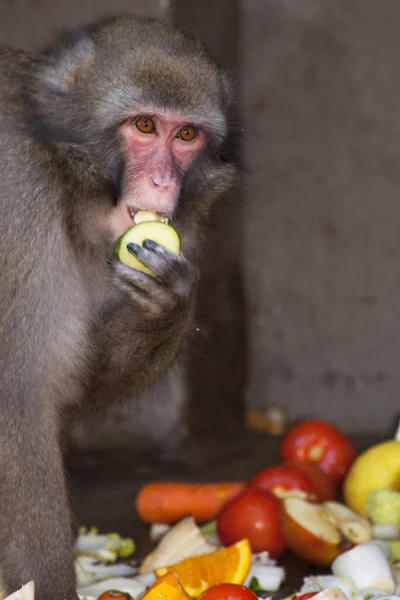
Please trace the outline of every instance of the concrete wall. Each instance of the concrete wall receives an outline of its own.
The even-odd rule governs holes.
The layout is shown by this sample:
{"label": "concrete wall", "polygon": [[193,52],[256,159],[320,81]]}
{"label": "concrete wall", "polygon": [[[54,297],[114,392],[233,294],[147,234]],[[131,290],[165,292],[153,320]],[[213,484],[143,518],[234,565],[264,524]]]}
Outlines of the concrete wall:
{"label": "concrete wall", "polygon": [[245,249],[250,338],[250,372],[247,400],[251,406],[282,405],[292,420],[312,415],[331,418],[347,430],[384,430],[392,425],[399,409],[400,373],[400,127],[399,104],[400,80],[400,2],[393,0],[248,0],[244,2],[242,65],[242,82],[245,119],[247,123],[247,157],[251,171],[247,179],[247,215],[245,221]]}
{"label": "concrete wall", "polygon": [[164,0],[111,0],[60,0],[0,0],[0,43],[14,45],[25,50],[34,50],[51,41],[56,31],[68,27],[73,27],[88,21],[115,13],[129,11],[133,11],[144,16],[163,16],[169,3]]}

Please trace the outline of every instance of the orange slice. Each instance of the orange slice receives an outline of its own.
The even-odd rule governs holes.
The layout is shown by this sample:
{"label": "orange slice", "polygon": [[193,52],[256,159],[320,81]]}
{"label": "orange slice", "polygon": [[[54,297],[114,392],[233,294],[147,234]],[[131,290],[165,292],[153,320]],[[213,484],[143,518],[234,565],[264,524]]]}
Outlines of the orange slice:
{"label": "orange slice", "polygon": [[251,563],[252,557],[250,545],[247,539],[243,539],[235,544],[212,552],[188,558],[176,564],[169,566],[156,569],[154,572],[157,577],[161,577],[168,573],[172,572],[176,574],[181,585],[190,596],[197,597],[210,587],[220,583],[229,583],[242,584],[245,580],[251,567]]}
{"label": "orange slice", "polygon": [[142,600],[189,600],[190,598],[186,592],[183,589],[178,580],[177,576],[173,573],[168,572],[167,574],[161,577],[150,587],[142,598]]}

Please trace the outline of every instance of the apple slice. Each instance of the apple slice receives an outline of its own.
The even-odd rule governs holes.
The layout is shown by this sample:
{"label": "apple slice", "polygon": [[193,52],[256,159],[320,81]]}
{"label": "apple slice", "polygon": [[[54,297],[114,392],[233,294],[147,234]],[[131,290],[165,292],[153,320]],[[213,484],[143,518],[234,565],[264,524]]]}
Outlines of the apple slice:
{"label": "apple slice", "polygon": [[320,504],[314,504],[295,497],[287,497],[282,500],[281,506],[280,519],[281,532],[288,548],[304,559],[317,566],[329,566],[336,557],[343,551],[350,548],[350,544],[345,544],[342,550],[343,540],[336,525],[335,518]]}
{"label": "apple slice", "polygon": [[336,524],[341,534],[351,542],[354,544],[361,544],[370,541],[373,536],[373,532],[372,527],[367,519],[359,515],[345,505],[338,502],[330,501],[326,501],[323,505],[333,516],[336,521]]}
{"label": "apple slice", "polygon": [[298,498],[288,497],[282,500],[280,515],[280,525],[283,538],[288,548],[315,566],[329,566],[338,555],[353,547],[355,543],[354,539],[363,537],[361,533],[353,534],[351,539],[345,535],[345,531],[352,531],[347,522],[343,525],[339,515],[345,514],[348,520],[349,515],[334,507],[335,514],[328,509],[327,505],[336,503],[315,504]]}

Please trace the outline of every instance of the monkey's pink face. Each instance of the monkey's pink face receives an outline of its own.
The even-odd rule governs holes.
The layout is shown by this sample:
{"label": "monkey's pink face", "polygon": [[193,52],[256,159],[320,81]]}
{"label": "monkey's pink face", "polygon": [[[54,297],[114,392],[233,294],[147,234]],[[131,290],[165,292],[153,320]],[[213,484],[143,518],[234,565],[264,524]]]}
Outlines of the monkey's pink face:
{"label": "monkey's pink face", "polygon": [[206,135],[200,128],[178,117],[165,114],[146,114],[136,116],[123,124],[121,130],[125,163],[125,169],[122,198],[117,207],[117,217],[114,224],[116,238],[132,226],[135,213],[139,210],[153,210],[170,219],[176,206],[180,192],[182,179],[189,166],[206,142]]}

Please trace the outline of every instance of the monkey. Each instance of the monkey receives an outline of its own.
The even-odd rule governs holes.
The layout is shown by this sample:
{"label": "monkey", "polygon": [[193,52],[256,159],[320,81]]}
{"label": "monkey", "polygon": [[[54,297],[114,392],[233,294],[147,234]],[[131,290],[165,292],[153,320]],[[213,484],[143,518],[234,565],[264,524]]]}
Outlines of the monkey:
{"label": "monkey", "polygon": [[[233,125],[228,117],[234,91],[229,77],[214,61],[200,41],[162,21],[121,14],[60,34],[50,46],[33,55],[7,47],[0,49],[0,249],[2,265],[0,276],[0,598],[33,579],[38,600],[77,600],[74,564],[74,521],[69,501],[60,441],[64,414],[73,406],[99,407],[137,395],[168,372],[193,327],[201,248],[205,241],[207,216],[213,204],[229,190],[236,178],[237,166],[230,150]],[[112,250],[118,237],[133,225],[138,210],[155,210],[176,229],[182,242],[179,257],[150,240],[128,246],[130,252],[153,271],[154,276],[135,270],[113,257]]]}

